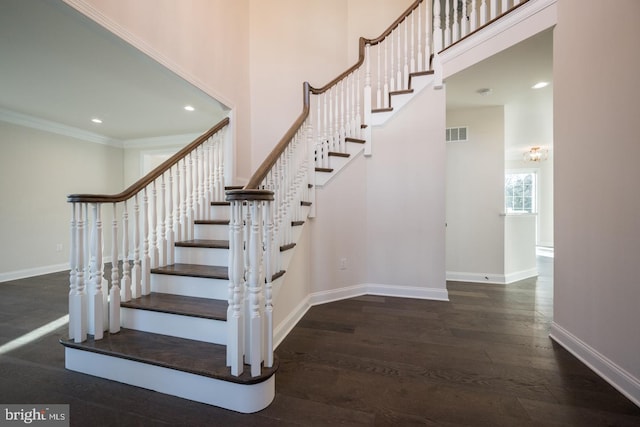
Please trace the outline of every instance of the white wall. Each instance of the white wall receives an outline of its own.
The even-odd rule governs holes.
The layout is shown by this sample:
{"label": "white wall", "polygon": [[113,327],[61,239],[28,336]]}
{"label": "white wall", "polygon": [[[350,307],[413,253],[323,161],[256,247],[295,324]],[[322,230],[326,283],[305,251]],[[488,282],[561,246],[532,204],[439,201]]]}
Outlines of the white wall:
{"label": "white wall", "polygon": [[[69,258],[69,242],[71,210],[65,196],[74,193],[113,193],[121,191],[123,182],[122,149],[88,142],[68,137],[15,125],[0,121],[0,196],[3,201],[0,205],[0,235],[3,243],[0,249],[0,281],[8,280],[67,269]],[[108,235],[104,247],[110,247]],[[106,224],[109,213],[104,211]],[[58,243],[63,246],[57,251]]]}
{"label": "white wall", "polygon": [[640,2],[633,0],[616,1],[616,10],[625,12],[612,14],[609,2],[590,2],[587,9],[579,0],[559,0],[558,5],[558,21],[554,35],[555,258],[553,336],[619,387],[640,406],[640,281],[637,268],[640,257],[640,180],[638,131],[638,100],[640,96],[637,73],[640,62],[640,51],[637,46],[640,34],[637,18],[640,14]]}
{"label": "white wall", "polygon": [[504,110],[502,106],[447,111],[447,127],[468,127],[468,142],[447,143],[446,170],[446,219],[447,223],[446,258],[447,277],[452,280],[498,282],[504,282],[504,217],[500,215],[504,210]]}

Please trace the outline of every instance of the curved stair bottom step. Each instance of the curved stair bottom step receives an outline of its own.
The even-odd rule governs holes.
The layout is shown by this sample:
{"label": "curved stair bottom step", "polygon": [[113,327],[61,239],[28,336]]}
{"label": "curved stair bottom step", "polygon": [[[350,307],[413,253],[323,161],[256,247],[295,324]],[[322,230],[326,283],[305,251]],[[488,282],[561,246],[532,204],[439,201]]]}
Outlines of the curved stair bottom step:
{"label": "curved stair bottom step", "polygon": [[260,377],[250,377],[250,367],[245,365],[243,374],[238,377],[231,376],[229,368],[225,366],[226,348],[222,346],[123,329],[118,334],[106,334],[103,340],[95,341],[91,338],[82,343],[75,343],[69,340],[60,340],[65,347],[65,367],[70,370],[134,386],[243,413],[252,413],[264,409],[272,402],[275,395],[275,373],[278,366],[277,357],[273,368],[263,368]]}

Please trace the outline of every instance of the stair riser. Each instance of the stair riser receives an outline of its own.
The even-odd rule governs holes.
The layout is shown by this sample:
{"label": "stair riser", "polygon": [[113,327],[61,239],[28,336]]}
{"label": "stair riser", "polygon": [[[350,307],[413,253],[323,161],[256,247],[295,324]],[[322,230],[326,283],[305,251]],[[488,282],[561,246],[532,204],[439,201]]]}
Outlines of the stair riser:
{"label": "stair riser", "polygon": [[211,224],[195,224],[194,233],[194,239],[219,240],[229,240],[229,225]]}
{"label": "stair riser", "polygon": [[221,266],[228,266],[229,260],[229,249],[207,248],[181,247],[175,247],[175,263]]}
{"label": "stair riser", "polygon": [[223,300],[228,299],[228,280],[204,278],[187,276],[178,276],[162,274],[151,274],[151,291],[153,292],[204,298]]}
{"label": "stair riser", "polygon": [[227,205],[223,205],[219,206],[211,206],[210,209],[211,213],[211,217],[217,220],[229,220],[230,218],[230,207]]}
{"label": "stair riser", "polygon": [[225,345],[227,338],[227,329],[225,321],[178,315],[159,312],[122,307],[121,312],[121,323],[122,327],[131,329],[189,339],[206,342]]}
{"label": "stair riser", "polygon": [[243,413],[251,413],[259,411],[265,408],[272,402],[275,395],[275,374],[267,380],[256,384],[246,385],[219,380],[136,361],[85,351],[69,348],[65,348],[65,367],[70,370],[135,386]]}

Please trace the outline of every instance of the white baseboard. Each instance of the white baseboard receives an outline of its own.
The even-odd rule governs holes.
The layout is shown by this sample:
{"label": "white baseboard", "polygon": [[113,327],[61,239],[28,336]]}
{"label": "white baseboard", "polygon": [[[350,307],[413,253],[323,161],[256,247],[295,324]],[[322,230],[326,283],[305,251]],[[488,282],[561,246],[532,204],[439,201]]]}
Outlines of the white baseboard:
{"label": "white baseboard", "polygon": [[54,273],[69,270],[69,264],[67,263],[62,264],[39,267],[32,268],[21,270],[11,271],[13,272],[0,273],[0,283],[3,282],[22,279],[36,276]]}
{"label": "white baseboard", "polygon": [[581,361],[635,404],[640,406],[640,379],[636,378],[628,372],[568,331],[557,324],[553,322],[551,328],[550,337]]}
{"label": "white baseboard", "polygon": [[309,298],[307,297],[279,324],[274,329],[273,335],[274,345],[274,349],[277,348],[286,337],[307,312],[311,306],[309,302]]}
{"label": "white baseboard", "polygon": [[534,269],[525,270],[512,273],[505,275],[505,283],[510,284],[522,280],[538,276],[537,268],[532,268]]}
{"label": "white baseboard", "polygon": [[500,284],[506,285],[538,275],[537,269],[525,270],[505,275],[501,274],[487,273],[452,272],[447,270],[446,274],[446,280],[451,281],[477,283]]}
{"label": "white baseboard", "polygon": [[491,273],[476,273],[460,272],[456,272],[446,271],[446,280],[449,281],[467,282],[476,283],[502,284],[506,284],[506,279],[504,275]]}

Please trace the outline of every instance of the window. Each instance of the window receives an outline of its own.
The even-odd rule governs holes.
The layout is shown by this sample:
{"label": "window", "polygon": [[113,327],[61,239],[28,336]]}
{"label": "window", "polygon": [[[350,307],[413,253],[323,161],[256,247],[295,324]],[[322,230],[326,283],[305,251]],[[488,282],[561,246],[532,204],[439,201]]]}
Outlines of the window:
{"label": "window", "polygon": [[505,176],[505,213],[533,213],[537,212],[536,197],[537,172],[508,172]]}

